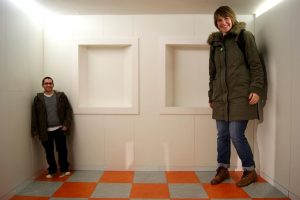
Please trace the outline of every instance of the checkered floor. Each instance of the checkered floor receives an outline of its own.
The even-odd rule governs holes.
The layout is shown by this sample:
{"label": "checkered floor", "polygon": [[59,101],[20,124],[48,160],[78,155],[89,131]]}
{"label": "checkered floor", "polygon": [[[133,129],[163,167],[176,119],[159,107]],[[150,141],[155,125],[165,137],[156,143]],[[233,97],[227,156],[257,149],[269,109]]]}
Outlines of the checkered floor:
{"label": "checkered floor", "polygon": [[48,199],[53,200],[79,200],[114,199],[123,200],[134,199],[138,200],[145,199],[177,199],[194,199],[225,199],[227,200],[231,199],[238,200],[242,199],[246,200],[268,198],[266,199],[289,200],[286,196],[263,179],[259,177],[257,182],[246,187],[242,188],[236,187],[235,182],[241,177],[241,172],[230,172],[232,178],[221,184],[213,186],[208,183],[215,174],[215,172],[193,171],[183,172],[167,171],[169,172],[157,171],[135,171],[74,171],[71,176],[60,178],[57,176],[50,180],[45,178],[45,173],[41,175],[28,185],[10,200],[23,200],[34,199],[44,200]]}

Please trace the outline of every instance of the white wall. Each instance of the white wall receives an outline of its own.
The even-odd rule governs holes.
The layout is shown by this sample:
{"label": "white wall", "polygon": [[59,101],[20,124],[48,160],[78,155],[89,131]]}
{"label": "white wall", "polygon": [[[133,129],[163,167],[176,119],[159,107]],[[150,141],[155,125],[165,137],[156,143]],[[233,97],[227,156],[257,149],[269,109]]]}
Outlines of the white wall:
{"label": "white wall", "polygon": [[[77,39],[92,39],[112,37],[139,37],[139,103],[140,111],[138,115],[103,115],[75,114],[75,132],[70,139],[70,146],[73,169],[108,169],[131,170],[193,170],[197,168],[215,170],[216,164],[216,131],[215,124],[210,115],[160,115],[160,93],[162,85],[159,79],[162,73],[159,57],[159,42],[161,38],[176,38],[199,39],[205,42],[209,34],[217,29],[213,25],[213,15],[104,15],[102,16],[65,16],[56,21],[48,22],[45,28],[44,51],[45,74],[54,77],[56,89],[65,91],[73,104],[76,97],[73,92],[72,73],[76,68],[76,61],[74,61],[74,44]],[[253,30],[253,15],[238,17],[249,23],[249,30]],[[248,129],[248,134],[251,145],[253,145],[253,124],[251,123]],[[232,165],[236,166],[238,162],[235,153],[232,159]],[[206,79],[209,74],[198,74]],[[205,99],[208,91],[204,91]]]}
{"label": "white wall", "polygon": [[300,140],[299,130],[299,116],[300,107],[298,102],[300,97],[299,92],[299,65],[300,61],[299,54],[299,41],[300,29],[298,25],[300,1],[296,0],[286,0],[256,19],[256,38],[265,61],[268,73],[268,80],[269,84],[267,104],[264,111],[265,119],[263,123],[258,128],[257,139],[259,148],[260,166],[261,172],[267,177],[273,180],[275,184],[288,190],[292,193],[300,197],[300,178],[298,170],[300,169],[300,152],[298,144]]}
{"label": "white wall", "polygon": [[[38,141],[32,141],[30,137],[30,106],[34,93],[41,90],[40,82],[43,75],[53,76],[56,89],[65,91],[73,103],[75,98],[72,85],[74,65],[73,54],[73,42],[79,38],[139,37],[139,97],[140,115],[75,115],[75,131],[69,142],[73,168],[78,169],[169,170],[214,169],[216,162],[216,134],[215,125],[210,115],[161,115],[159,93],[161,85],[157,78],[161,72],[158,51],[160,38],[188,38],[205,40],[210,32],[215,31],[211,15],[138,15],[68,16],[48,21],[44,35],[42,26],[37,24],[13,6],[4,1],[0,1],[0,67],[0,92],[1,125],[0,146],[0,198],[8,196],[10,192],[38,171],[43,168],[43,153]],[[280,188],[300,197],[300,177],[297,172],[300,167],[298,143],[299,139],[298,114],[300,110],[298,104],[300,97],[297,87],[299,83],[299,57],[297,53],[299,45],[299,26],[296,26],[299,13],[300,2],[296,0],[286,0],[276,7],[256,19],[255,30],[256,38],[266,63],[269,83],[267,104],[264,110],[264,122],[258,126],[257,133],[255,133],[254,123],[250,123],[247,132],[250,143],[254,150],[256,162],[262,174]],[[251,16],[238,16],[241,21],[249,22],[248,29],[254,30],[254,23]],[[233,166],[240,165],[235,152],[232,158]]]}
{"label": "white wall", "polygon": [[7,1],[0,0],[0,7],[0,94],[0,123],[1,121],[0,131],[0,199],[4,199],[10,195],[16,187],[22,185],[23,182],[31,179],[32,175],[42,168],[42,156],[39,142],[31,140],[30,131],[30,122],[31,104],[32,98],[35,92],[40,89],[41,81],[41,77],[43,73],[43,33],[42,26],[36,23]]}

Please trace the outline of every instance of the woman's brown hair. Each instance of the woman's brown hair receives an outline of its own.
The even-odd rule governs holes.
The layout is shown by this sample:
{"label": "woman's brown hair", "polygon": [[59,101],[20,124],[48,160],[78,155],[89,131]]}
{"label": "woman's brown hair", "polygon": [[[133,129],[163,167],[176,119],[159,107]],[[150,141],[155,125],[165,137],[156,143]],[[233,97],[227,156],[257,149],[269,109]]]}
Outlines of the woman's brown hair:
{"label": "woman's brown hair", "polygon": [[218,28],[217,23],[218,16],[219,17],[227,17],[231,18],[232,24],[233,26],[239,22],[237,21],[235,12],[228,6],[222,6],[218,8],[214,13],[214,23],[217,28]]}

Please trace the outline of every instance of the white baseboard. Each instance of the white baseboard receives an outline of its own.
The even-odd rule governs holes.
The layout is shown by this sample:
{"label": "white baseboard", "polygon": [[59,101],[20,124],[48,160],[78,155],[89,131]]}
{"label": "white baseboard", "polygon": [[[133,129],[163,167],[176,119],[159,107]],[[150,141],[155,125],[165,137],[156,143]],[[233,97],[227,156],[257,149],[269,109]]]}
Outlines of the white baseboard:
{"label": "white baseboard", "polygon": [[40,170],[31,177],[24,181],[20,184],[18,185],[10,191],[5,194],[2,196],[0,196],[0,199],[3,200],[8,200],[24,189],[28,184],[32,183],[35,178],[41,174],[44,170]]}
{"label": "white baseboard", "polygon": [[300,200],[300,197],[299,197],[293,193],[291,192],[290,191],[288,197],[292,200]]}
{"label": "white baseboard", "polygon": [[299,197],[277,182],[262,171],[260,171],[260,176],[262,177],[273,186],[281,192],[287,196],[292,200],[300,200],[300,197]]}

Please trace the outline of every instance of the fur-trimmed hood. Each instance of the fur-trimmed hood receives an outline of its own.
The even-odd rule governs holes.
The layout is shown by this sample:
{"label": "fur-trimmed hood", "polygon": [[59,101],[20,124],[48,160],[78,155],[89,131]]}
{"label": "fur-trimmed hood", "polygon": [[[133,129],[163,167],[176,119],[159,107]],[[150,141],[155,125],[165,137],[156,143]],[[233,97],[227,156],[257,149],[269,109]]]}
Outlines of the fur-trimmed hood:
{"label": "fur-trimmed hood", "polygon": [[[229,33],[229,34],[233,34],[237,36],[238,36],[242,29],[245,29],[246,25],[246,23],[244,22],[238,22],[237,24],[233,26]],[[220,32],[214,32],[210,34],[208,38],[207,42],[210,46],[214,41],[221,41],[222,37],[222,33]]]}

